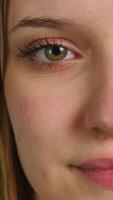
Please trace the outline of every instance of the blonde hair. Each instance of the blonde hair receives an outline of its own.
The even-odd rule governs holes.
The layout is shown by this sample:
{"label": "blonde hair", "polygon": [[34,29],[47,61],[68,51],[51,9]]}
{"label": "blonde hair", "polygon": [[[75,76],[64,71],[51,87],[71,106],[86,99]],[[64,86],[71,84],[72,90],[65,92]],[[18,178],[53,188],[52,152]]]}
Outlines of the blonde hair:
{"label": "blonde hair", "polygon": [[[8,113],[7,105],[5,99],[4,91],[3,86],[3,82],[5,74],[5,68],[7,64],[7,56],[6,49],[8,49],[7,36],[7,10],[9,1],[7,0],[0,0],[0,27],[1,25],[0,32],[1,30],[0,37],[0,69],[1,67],[0,74],[0,199],[3,200],[34,200],[34,194],[35,196],[33,189],[25,176],[20,163],[17,152],[15,140],[13,130]],[[5,46],[5,50],[4,52],[4,48]]]}

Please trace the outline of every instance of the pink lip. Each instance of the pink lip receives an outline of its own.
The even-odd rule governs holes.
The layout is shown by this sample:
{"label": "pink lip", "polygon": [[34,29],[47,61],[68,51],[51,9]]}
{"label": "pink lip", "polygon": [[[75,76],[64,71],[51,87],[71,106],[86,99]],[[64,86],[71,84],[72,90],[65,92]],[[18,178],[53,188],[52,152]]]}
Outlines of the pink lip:
{"label": "pink lip", "polygon": [[78,167],[77,167],[80,171],[82,174],[83,175],[91,181],[95,182],[95,183],[105,187],[105,188],[109,189],[113,189],[113,159],[109,158],[111,159],[99,159],[86,162],[82,164]]}

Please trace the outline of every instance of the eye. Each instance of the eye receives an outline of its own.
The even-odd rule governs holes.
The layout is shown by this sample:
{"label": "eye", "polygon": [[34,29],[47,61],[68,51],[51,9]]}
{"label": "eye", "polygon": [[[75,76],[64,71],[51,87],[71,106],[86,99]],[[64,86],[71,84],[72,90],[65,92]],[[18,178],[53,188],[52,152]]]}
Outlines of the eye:
{"label": "eye", "polygon": [[31,42],[29,45],[29,43],[20,48],[19,49],[19,53],[17,54],[17,58],[18,57],[28,58],[26,59],[31,62],[32,60],[32,66],[36,67],[39,72],[55,72],[64,70],[70,66],[71,66],[71,64],[76,62],[83,57],[76,48],[74,44],[70,41],[65,39],[57,38],[44,38],[36,41]]}
{"label": "eye", "polygon": [[35,60],[38,59],[43,60],[45,62],[57,61],[64,60],[74,59],[76,55],[67,48],[63,47],[64,46],[52,45],[48,45],[43,48],[38,50],[34,53],[34,55]]}

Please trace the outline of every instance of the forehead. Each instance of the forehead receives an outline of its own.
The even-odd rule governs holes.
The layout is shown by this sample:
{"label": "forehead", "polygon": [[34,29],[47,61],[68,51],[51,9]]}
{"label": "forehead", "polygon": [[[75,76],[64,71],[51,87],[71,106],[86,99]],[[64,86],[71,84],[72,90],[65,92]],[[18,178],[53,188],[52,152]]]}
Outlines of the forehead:
{"label": "forehead", "polygon": [[9,13],[9,27],[13,26],[17,21],[24,17],[29,16],[42,16],[46,15],[52,17],[66,17],[70,19],[78,21],[78,23],[84,23],[96,25],[101,21],[104,25],[109,24],[113,22],[113,0],[104,0],[100,1],[96,0],[57,0],[58,1],[48,0],[11,0],[10,4]]}

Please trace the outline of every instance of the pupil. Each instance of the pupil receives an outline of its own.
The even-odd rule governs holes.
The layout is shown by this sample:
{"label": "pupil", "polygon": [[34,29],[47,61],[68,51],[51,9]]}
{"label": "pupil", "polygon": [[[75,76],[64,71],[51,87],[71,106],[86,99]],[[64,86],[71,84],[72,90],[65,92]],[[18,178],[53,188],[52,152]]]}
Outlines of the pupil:
{"label": "pupil", "polygon": [[57,54],[58,56],[60,52],[60,48],[56,46],[57,47],[53,47],[52,52],[53,54],[57,56]]}

